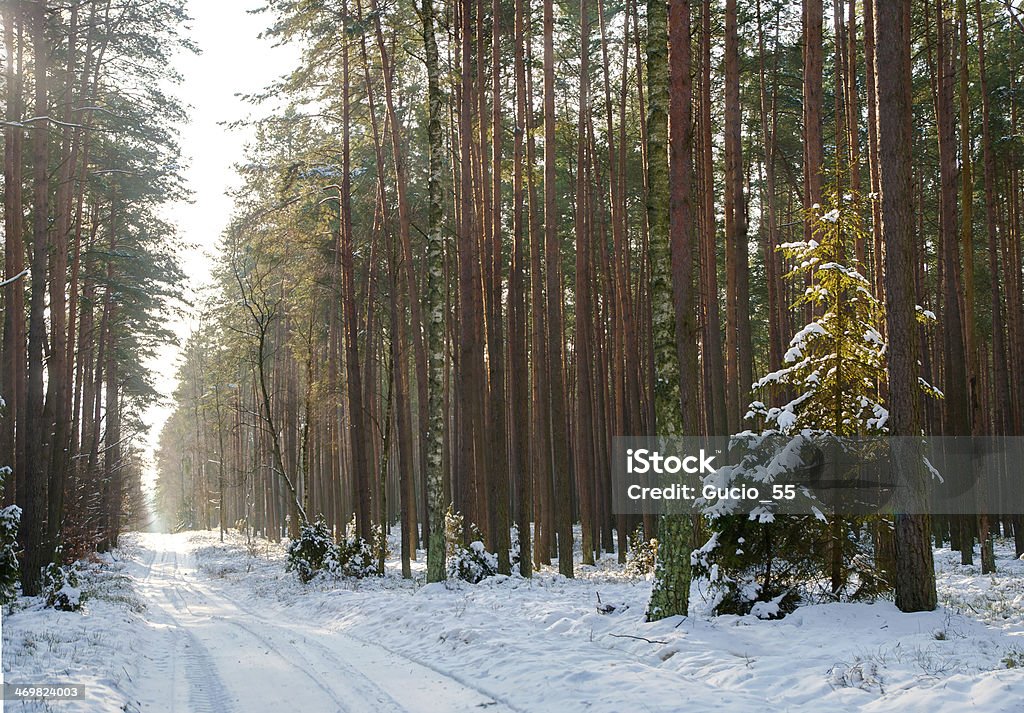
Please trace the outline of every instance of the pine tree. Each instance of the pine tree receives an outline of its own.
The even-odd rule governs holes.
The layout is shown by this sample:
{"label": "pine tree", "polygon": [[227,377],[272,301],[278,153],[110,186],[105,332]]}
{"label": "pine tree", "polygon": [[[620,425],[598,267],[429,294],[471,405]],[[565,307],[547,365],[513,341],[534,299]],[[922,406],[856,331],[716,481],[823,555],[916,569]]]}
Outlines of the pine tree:
{"label": "pine tree", "polygon": [[[912,131],[910,0],[875,3],[873,20],[876,33],[877,65],[876,84],[879,145],[882,237],[884,244],[884,278],[887,336],[892,347],[888,355],[890,431],[893,436],[918,436],[921,431],[917,383],[919,346],[916,333],[914,271],[916,242],[912,217],[911,147]],[[929,537],[930,523],[927,515],[922,515],[924,472],[916,452],[898,453],[898,460],[908,471],[900,475],[911,487],[902,489],[896,517],[896,604],[904,611],[934,610],[936,603],[934,564]]]}

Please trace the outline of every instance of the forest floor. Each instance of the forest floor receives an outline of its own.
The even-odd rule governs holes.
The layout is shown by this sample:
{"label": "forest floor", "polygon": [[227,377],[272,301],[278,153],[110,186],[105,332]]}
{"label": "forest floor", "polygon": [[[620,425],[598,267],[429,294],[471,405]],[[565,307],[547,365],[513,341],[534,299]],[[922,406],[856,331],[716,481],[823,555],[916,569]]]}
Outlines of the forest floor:
{"label": "forest floor", "polygon": [[[385,578],[301,584],[285,569],[283,547],[262,541],[250,544],[233,532],[221,544],[215,532],[170,535],[130,534],[112,556],[98,559],[85,569],[86,604],[80,613],[55,612],[28,598],[17,601],[3,620],[3,668],[6,680],[28,683],[81,683],[89,690],[81,701],[6,704],[11,711],[244,712],[299,710],[315,713],[378,711],[552,711],[810,711],[1024,711],[1024,562],[1014,559],[1010,543],[998,543],[999,574],[981,576],[978,567],[959,566],[959,553],[936,550],[941,608],[934,612],[902,615],[891,603],[806,605],[780,621],[708,614],[705,592],[695,583],[692,617],[643,622],[650,581],[626,576],[612,556],[566,580],[546,567],[531,580],[499,576],[478,584],[423,584],[423,561],[416,564],[414,581],[400,579],[397,560],[391,560]],[[599,613],[598,599],[615,610]]]}

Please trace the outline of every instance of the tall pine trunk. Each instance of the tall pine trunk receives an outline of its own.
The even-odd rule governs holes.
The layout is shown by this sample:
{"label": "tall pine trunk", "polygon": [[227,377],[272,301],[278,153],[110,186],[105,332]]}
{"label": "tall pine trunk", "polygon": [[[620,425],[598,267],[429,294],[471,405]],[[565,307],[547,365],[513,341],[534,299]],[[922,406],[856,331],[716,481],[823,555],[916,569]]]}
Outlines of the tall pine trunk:
{"label": "tall pine trunk", "polygon": [[52,550],[46,541],[47,492],[49,440],[48,435],[52,430],[44,404],[44,351],[47,339],[45,317],[49,239],[48,223],[49,209],[49,183],[48,178],[49,134],[47,76],[50,49],[46,41],[46,25],[45,2],[32,4],[28,14],[32,37],[34,72],[34,115],[38,119],[33,123],[31,160],[33,183],[32,212],[32,257],[30,265],[31,290],[28,332],[28,358],[25,418],[26,433],[24,459],[26,473],[24,495],[19,494],[22,516],[19,536],[25,555],[22,560],[22,584],[24,593],[31,596],[39,593],[41,568],[51,560]]}
{"label": "tall pine trunk", "polygon": [[6,403],[6,412],[0,424],[0,453],[8,459],[3,464],[13,469],[4,484],[4,501],[7,505],[14,501],[19,486],[24,488],[26,475],[24,453],[26,434],[25,391],[27,378],[25,333],[25,255],[22,195],[22,163],[23,131],[18,125],[22,117],[22,22],[13,3],[6,3],[3,10],[4,38],[7,61],[5,65],[6,103],[4,138],[4,294],[2,382],[4,387],[3,397]]}
{"label": "tall pine trunk", "polygon": [[[885,253],[885,301],[889,351],[888,356],[889,428],[892,436],[904,438],[899,442],[909,444],[920,432],[918,380],[918,351],[914,271],[916,242],[912,215],[911,156],[912,133],[910,53],[910,0],[892,0],[874,4],[874,21],[878,65],[888,70],[876,74],[882,229]],[[896,604],[903,611],[931,611],[936,605],[934,566],[930,541],[930,519],[923,512],[924,469],[919,448],[907,447],[893,459],[900,469],[897,474],[908,487],[901,488],[896,503]]]}
{"label": "tall pine trunk", "polygon": [[544,88],[544,207],[546,262],[546,308],[548,383],[550,406],[550,418],[555,530],[560,573],[568,578],[573,576],[573,550],[571,490],[572,476],[570,472],[565,368],[563,357],[561,242],[558,232],[555,111],[554,34],[554,15],[553,0],[544,0],[544,49],[543,64]]}

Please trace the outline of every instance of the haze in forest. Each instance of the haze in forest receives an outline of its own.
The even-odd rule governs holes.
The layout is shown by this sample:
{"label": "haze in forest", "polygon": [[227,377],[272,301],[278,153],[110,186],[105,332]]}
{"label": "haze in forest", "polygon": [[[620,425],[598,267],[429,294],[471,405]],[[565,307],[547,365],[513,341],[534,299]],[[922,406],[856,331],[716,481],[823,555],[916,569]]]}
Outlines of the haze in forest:
{"label": "haze in forest", "polygon": [[[189,106],[188,120],[179,126],[180,140],[187,166],[185,176],[192,200],[175,202],[166,208],[166,218],[177,225],[182,239],[189,246],[181,256],[186,276],[186,295],[193,304],[181,306],[181,312],[171,315],[170,322],[177,342],[163,346],[150,363],[160,393],[169,399],[176,383],[174,374],[184,341],[194,329],[205,288],[209,286],[218,241],[230,217],[233,203],[228,191],[239,183],[233,166],[244,159],[245,144],[253,138],[248,126],[228,126],[249,116],[255,110],[244,95],[259,92],[292,67],[296,54],[294,47],[280,46],[260,37],[268,22],[267,15],[254,11],[262,4],[251,0],[189,0],[187,9],[191,17],[188,34],[198,47],[199,53],[180,52],[175,63],[182,81],[167,88]],[[146,446],[147,466],[144,486],[152,489],[156,476],[152,461],[159,435],[173,407],[169,400],[151,405],[145,416],[149,427]]]}

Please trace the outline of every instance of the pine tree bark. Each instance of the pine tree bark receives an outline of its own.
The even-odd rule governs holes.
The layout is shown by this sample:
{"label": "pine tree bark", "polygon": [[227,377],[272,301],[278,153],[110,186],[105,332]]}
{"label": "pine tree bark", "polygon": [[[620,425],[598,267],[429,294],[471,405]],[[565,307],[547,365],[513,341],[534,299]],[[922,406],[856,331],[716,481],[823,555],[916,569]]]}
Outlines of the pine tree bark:
{"label": "pine tree bark", "polygon": [[985,216],[989,270],[991,276],[989,297],[992,326],[992,343],[991,347],[993,371],[993,433],[1000,435],[1009,433],[1012,428],[1012,410],[1005,338],[1006,328],[1001,291],[1002,274],[999,256],[998,221],[996,202],[996,170],[991,131],[991,103],[989,95],[985,45],[985,30],[981,9],[981,0],[975,0],[975,16],[978,35],[978,58],[982,113],[982,131],[983,175],[985,199]]}
{"label": "pine tree bark", "polygon": [[[541,227],[542,203],[538,196],[533,171],[527,170],[527,183],[529,201],[528,224],[530,232],[531,345],[530,359],[532,404],[531,413],[531,457],[533,465],[535,502],[534,564],[551,564],[553,479],[551,452],[550,399],[548,364],[547,326],[544,269],[546,231]],[[533,90],[531,63],[526,63],[526,73],[528,108],[526,119],[526,137],[527,167],[536,166],[536,148],[533,132],[532,104]],[[526,47],[530,48],[532,23],[528,12],[526,18]]]}
{"label": "pine tree bark", "polygon": [[[984,392],[979,373],[979,353],[975,315],[974,246],[974,188],[971,128],[971,111],[969,87],[968,21],[966,0],[957,0],[956,10],[958,27],[960,61],[959,76],[960,144],[961,168],[960,172],[962,213],[960,233],[963,250],[963,267],[964,345],[966,357],[967,386],[970,424],[973,437],[980,437],[987,432],[982,402]],[[987,513],[979,513],[977,523],[981,548],[982,572],[986,574],[995,572],[989,517]],[[979,491],[980,499],[986,500],[983,482]]]}
{"label": "pine tree bark", "polygon": [[[888,376],[890,432],[893,436],[916,438],[920,431],[915,294],[913,276],[916,244],[912,219],[911,154],[911,120],[910,30],[907,25],[911,0],[893,0],[874,4],[874,22],[878,65],[887,69],[876,74],[882,229],[885,251],[886,320],[889,346]],[[894,462],[901,466],[897,474],[907,486],[900,489],[896,517],[896,604],[903,611],[930,611],[936,607],[935,575],[930,542],[930,521],[923,509],[923,481],[925,474],[918,449],[911,447],[895,454]],[[899,443],[912,443],[912,439],[902,438]]]}
{"label": "pine tree bark", "polygon": [[864,13],[865,17],[864,32],[865,77],[869,90],[867,94],[868,148],[869,174],[872,198],[871,202],[872,212],[872,252],[873,284],[875,295],[880,300],[884,294],[883,275],[883,244],[881,230],[881,211],[879,176],[879,165],[877,129],[877,98],[874,88],[876,84],[876,71],[873,0],[864,0]]}
{"label": "pine tree bark", "polygon": [[562,293],[560,264],[561,260],[556,181],[557,146],[555,128],[554,17],[553,0],[544,0],[543,20],[544,24],[544,50],[543,65],[544,87],[544,206],[546,265],[546,310],[548,373],[550,400],[550,417],[555,529],[560,573],[567,577],[573,577],[573,545],[571,489],[572,475],[570,471],[565,367],[563,358]]}
{"label": "pine tree bark", "polygon": [[72,224],[73,197],[72,178],[76,162],[78,130],[69,125],[74,123],[73,111],[76,59],[78,52],[78,6],[73,6],[70,11],[66,42],[66,57],[61,115],[68,126],[62,127],[62,138],[58,151],[60,165],[54,203],[55,217],[51,240],[48,313],[50,317],[51,345],[47,368],[49,375],[47,382],[46,409],[52,416],[52,431],[49,454],[47,531],[48,548],[59,545],[67,471],[70,464],[70,417],[70,382],[68,378],[69,341],[67,303],[68,239]]}
{"label": "pine tree bark", "polygon": [[749,260],[747,242],[747,226],[744,193],[744,175],[742,151],[742,123],[740,99],[738,18],[736,0],[726,0],[725,11],[725,226],[728,307],[727,311],[726,368],[728,423],[730,434],[741,430],[741,419],[753,380],[753,376],[749,296]]}
{"label": "pine tree bark", "polygon": [[4,484],[4,503],[9,504],[14,501],[19,486],[24,487],[26,481],[25,446],[26,432],[19,424],[26,425],[25,398],[27,367],[25,316],[25,255],[22,192],[23,131],[18,125],[22,117],[22,55],[23,21],[18,12],[21,4],[5,3],[3,10],[4,36],[6,55],[5,71],[6,103],[4,137],[4,298],[2,378],[6,411],[0,425],[0,453],[11,472]]}
{"label": "pine tree bark", "polygon": [[489,404],[487,419],[489,429],[488,470],[492,516],[490,520],[490,543],[497,555],[499,574],[510,574],[509,490],[508,407],[506,395],[505,342],[502,313],[504,260],[503,245],[504,227],[502,223],[502,149],[503,145],[501,103],[501,0],[492,0],[491,55],[492,94],[491,101],[491,206],[490,229],[490,253],[491,261],[487,300],[489,308],[486,322],[487,330],[488,396]]}
{"label": "pine tree bark", "polygon": [[513,187],[512,232],[513,240],[509,281],[508,329],[509,385],[511,412],[509,439],[510,469],[516,478],[517,500],[517,527],[519,534],[519,572],[524,577],[532,576],[532,551],[531,526],[533,510],[533,474],[530,460],[529,373],[527,354],[527,307],[524,262],[527,258],[524,243],[530,231],[526,209],[526,191],[524,183],[525,163],[525,135],[527,128],[527,93],[525,63],[525,0],[516,0],[514,11],[514,72],[516,107],[513,135]]}
{"label": "pine tree bark", "polygon": [[34,68],[34,114],[37,119],[33,124],[31,161],[33,181],[32,212],[32,257],[30,265],[31,289],[28,332],[28,356],[25,421],[26,429],[24,461],[26,472],[24,494],[19,494],[22,516],[19,536],[25,555],[22,560],[22,583],[24,594],[31,596],[39,593],[41,568],[51,560],[52,552],[46,542],[48,458],[51,428],[44,404],[44,351],[47,339],[45,319],[45,306],[47,285],[49,193],[48,169],[49,133],[47,78],[50,49],[46,41],[46,2],[35,2],[26,10],[31,30]]}
{"label": "pine tree bark", "polygon": [[123,493],[123,472],[121,434],[120,391],[118,387],[119,371],[116,354],[117,332],[116,328],[118,305],[111,304],[111,328],[108,332],[108,343],[106,351],[105,388],[105,419],[103,485],[103,525],[98,549],[103,552],[116,547],[121,524]]}
{"label": "pine tree bark", "polygon": [[[762,226],[764,245],[764,259],[768,304],[768,356],[769,370],[774,372],[782,368],[783,344],[782,299],[784,292],[777,250],[779,244],[778,231],[776,189],[775,145],[776,127],[777,59],[773,80],[771,103],[771,119],[769,115],[768,81],[765,63],[766,54],[761,0],[757,0],[756,8],[759,60],[759,88],[761,128],[764,151],[764,166],[765,182],[763,203],[767,203],[767,226]],[[778,16],[776,16],[776,32],[778,27]]]}
{"label": "pine tree bark", "polygon": [[704,341],[702,365],[706,391],[706,430],[707,434],[723,436],[728,434],[728,419],[727,394],[720,314],[717,249],[717,235],[711,105],[711,66],[712,62],[711,23],[711,3],[701,3],[700,133],[700,159],[703,197],[701,221],[703,233],[701,237],[701,268]]}
{"label": "pine tree bark", "polygon": [[[473,82],[472,63],[473,47],[472,14],[472,0],[463,0],[461,7],[461,92],[459,117],[461,217],[458,230],[458,290],[459,308],[458,373],[456,385],[456,403],[460,412],[458,441],[460,476],[470,498],[479,499],[478,489],[483,479],[483,436],[481,429],[484,415],[482,402],[485,385],[483,370],[482,295],[480,244],[477,235],[478,226],[474,209],[475,199],[472,171],[472,86]],[[472,521],[466,516],[463,527],[468,528]],[[484,514],[480,507],[475,507],[476,515]]]}
{"label": "pine tree bark", "polygon": [[344,127],[342,145],[342,178],[339,193],[341,215],[340,252],[342,279],[342,294],[345,341],[346,388],[348,400],[351,472],[355,481],[356,519],[359,536],[369,542],[371,535],[369,464],[367,453],[367,421],[363,403],[363,382],[358,340],[360,327],[356,306],[355,273],[351,194],[350,111],[350,64],[348,43],[343,43],[342,52],[342,122]]}
{"label": "pine tree bark", "polygon": [[[962,292],[961,284],[960,237],[957,224],[958,212],[956,147],[954,113],[954,89],[956,78],[953,68],[952,25],[943,14],[942,0],[936,0],[936,111],[939,157],[940,189],[940,236],[942,249],[943,339],[943,373],[945,377],[942,421],[944,435],[966,437],[971,435],[967,356],[964,340],[964,323],[960,299]],[[973,558],[973,533],[963,530],[967,520],[961,517],[961,557],[963,564],[969,564]]]}
{"label": "pine tree bark", "polygon": [[590,157],[587,150],[590,120],[589,92],[590,88],[590,12],[587,0],[580,0],[580,36],[581,58],[577,132],[576,191],[576,303],[575,307],[576,323],[575,354],[576,378],[574,447],[582,538],[582,562],[586,565],[594,565],[594,544],[593,540],[594,504],[593,482],[595,473],[594,391],[597,386],[594,371],[593,323],[595,307],[592,296],[592,280],[593,260],[591,254],[592,239],[588,195],[589,191],[586,166]]}
{"label": "pine tree bark", "polygon": [[[803,65],[803,93],[805,173],[804,178],[804,209],[808,210],[816,203],[820,204],[822,197],[824,159],[822,125],[823,103],[823,0],[803,0]],[[805,240],[811,238],[809,222],[805,227]]]}

